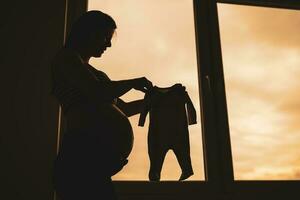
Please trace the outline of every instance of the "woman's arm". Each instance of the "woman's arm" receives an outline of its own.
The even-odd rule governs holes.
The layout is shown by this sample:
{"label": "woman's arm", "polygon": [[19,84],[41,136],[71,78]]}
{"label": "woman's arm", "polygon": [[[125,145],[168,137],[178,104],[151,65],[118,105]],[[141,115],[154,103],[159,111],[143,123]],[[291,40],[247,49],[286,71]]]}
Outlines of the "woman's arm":
{"label": "woman's arm", "polygon": [[99,81],[95,75],[83,64],[78,55],[73,50],[65,49],[54,59],[53,63],[53,71],[55,75],[59,76],[63,76],[64,81],[65,80],[75,87],[81,90],[82,93],[95,103],[97,104],[101,102],[113,99],[121,96],[133,88],[143,91],[147,87],[152,86],[151,82],[144,78],[140,78],[127,80],[115,81]]}
{"label": "woman's arm", "polygon": [[144,106],[144,100],[142,99],[134,101],[128,102],[123,101],[122,99],[118,98],[117,103],[116,105],[122,110],[127,117],[129,117],[137,114],[140,113]]}
{"label": "woman's arm", "polygon": [[108,88],[109,87],[110,87],[109,92],[110,92],[110,96],[114,99],[119,97],[126,93],[133,88],[144,92],[148,91],[146,90],[152,88],[152,83],[144,77],[133,79],[126,80],[112,81],[105,73],[90,66],[90,68],[95,74],[99,82],[109,82]]}
{"label": "woman's arm", "polygon": [[149,81],[144,77],[140,78],[126,80],[112,81],[111,80],[107,86],[108,90],[107,91],[108,95],[112,98],[117,98],[121,96],[126,93],[133,88],[137,90],[139,90],[145,92],[151,87],[152,87],[152,83]]}

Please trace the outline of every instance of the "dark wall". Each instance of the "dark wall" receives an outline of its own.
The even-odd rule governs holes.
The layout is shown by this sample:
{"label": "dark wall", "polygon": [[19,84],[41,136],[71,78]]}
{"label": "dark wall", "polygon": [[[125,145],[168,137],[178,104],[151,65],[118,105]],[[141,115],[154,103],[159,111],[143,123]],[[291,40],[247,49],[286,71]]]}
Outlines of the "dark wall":
{"label": "dark wall", "polygon": [[64,28],[65,0],[37,1],[6,1],[5,4],[1,2],[0,36],[1,40],[1,56],[0,60],[1,74],[1,101],[0,157],[0,199],[17,200],[53,200],[52,177],[52,165],[56,152],[58,112],[58,104],[51,96],[50,61],[54,54],[63,45]]}

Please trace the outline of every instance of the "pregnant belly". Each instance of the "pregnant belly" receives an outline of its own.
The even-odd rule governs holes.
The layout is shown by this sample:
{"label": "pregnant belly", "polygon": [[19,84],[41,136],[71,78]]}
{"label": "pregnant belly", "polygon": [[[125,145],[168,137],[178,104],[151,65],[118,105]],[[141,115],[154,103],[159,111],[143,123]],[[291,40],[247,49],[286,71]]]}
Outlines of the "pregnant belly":
{"label": "pregnant belly", "polygon": [[134,137],[132,128],[130,123],[127,117],[118,107],[113,104],[107,104],[98,109],[92,106],[82,106],[71,109],[67,114],[67,129],[71,131],[77,131],[94,130],[92,134],[96,134],[101,142],[111,146],[111,147],[120,159],[124,159],[128,157],[132,149]]}
{"label": "pregnant belly", "polygon": [[109,105],[111,106],[105,106],[104,110],[103,108],[105,119],[101,119],[106,122],[108,126],[108,132],[110,132],[113,140],[113,145],[116,149],[122,160],[128,157],[132,149],[133,145],[133,138],[134,140],[132,127],[127,117],[118,107],[114,105]]}

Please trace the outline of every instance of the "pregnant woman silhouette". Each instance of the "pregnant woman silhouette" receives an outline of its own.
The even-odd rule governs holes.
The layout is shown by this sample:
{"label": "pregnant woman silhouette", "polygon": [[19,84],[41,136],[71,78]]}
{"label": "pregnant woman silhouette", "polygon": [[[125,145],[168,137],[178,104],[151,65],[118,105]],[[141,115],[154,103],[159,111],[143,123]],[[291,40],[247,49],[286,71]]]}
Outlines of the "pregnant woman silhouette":
{"label": "pregnant woman silhouette", "polygon": [[108,15],[99,11],[89,11],[82,15],[73,25],[65,45],[57,54],[52,62],[53,94],[58,100],[62,108],[63,113],[66,119],[66,129],[59,152],[54,164],[54,185],[57,193],[61,200],[109,200],[116,199],[111,179],[111,176],[120,171],[127,162],[127,158],[132,149],[133,141],[133,135],[131,126],[127,117],[134,115],[140,112],[143,105],[143,100],[138,100],[130,102],[125,102],[118,98],[133,88],[134,89],[144,92],[152,88],[152,83],[144,77],[127,80],[113,81],[103,72],[92,67],[89,63],[90,57],[100,57],[108,47],[111,47],[111,40],[116,28],[115,21]]}

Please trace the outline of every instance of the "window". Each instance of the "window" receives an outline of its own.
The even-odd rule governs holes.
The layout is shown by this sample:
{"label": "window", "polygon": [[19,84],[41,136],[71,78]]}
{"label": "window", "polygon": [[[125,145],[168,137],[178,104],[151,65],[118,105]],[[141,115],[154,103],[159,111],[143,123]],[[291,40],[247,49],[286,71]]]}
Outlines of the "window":
{"label": "window", "polygon": [[[162,0],[158,3],[151,0],[108,0],[104,1],[90,0],[88,6],[88,10],[99,10],[107,13],[113,17],[117,24],[116,34],[113,39],[112,48],[109,48],[101,58],[92,60],[92,65],[107,73],[114,80],[128,79],[138,77],[146,76],[155,85],[159,87],[169,87],[176,83],[182,83],[186,88],[197,111],[198,123],[194,125],[189,126],[192,164],[195,173],[188,180],[204,180],[203,157],[201,135],[200,112],[196,52],[193,7],[193,0],[181,1],[176,1]],[[147,150],[147,141],[148,123],[143,127],[137,127],[139,115],[130,118],[134,131],[135,140],[133,150],[130,155],[128,165],[119,173],[112,178],[115,180],[148,180],[149,160]],[[175,156],[173,152],[169,151],[164,162],[161,180],[178,180],[181,172]],[[143,94],[135,91],[131,91],[122,97],[124,100],[129,101],[143,98]]]}
{"label": "window", "polygon": [[222,51],[230,129],[235,180],[300,180],[300,129],[299,125],[300,117],[300,99],[299,95],[300,83],[299,79],[300,71],[300,11],[293,10],[224,4],[218,4]]}

